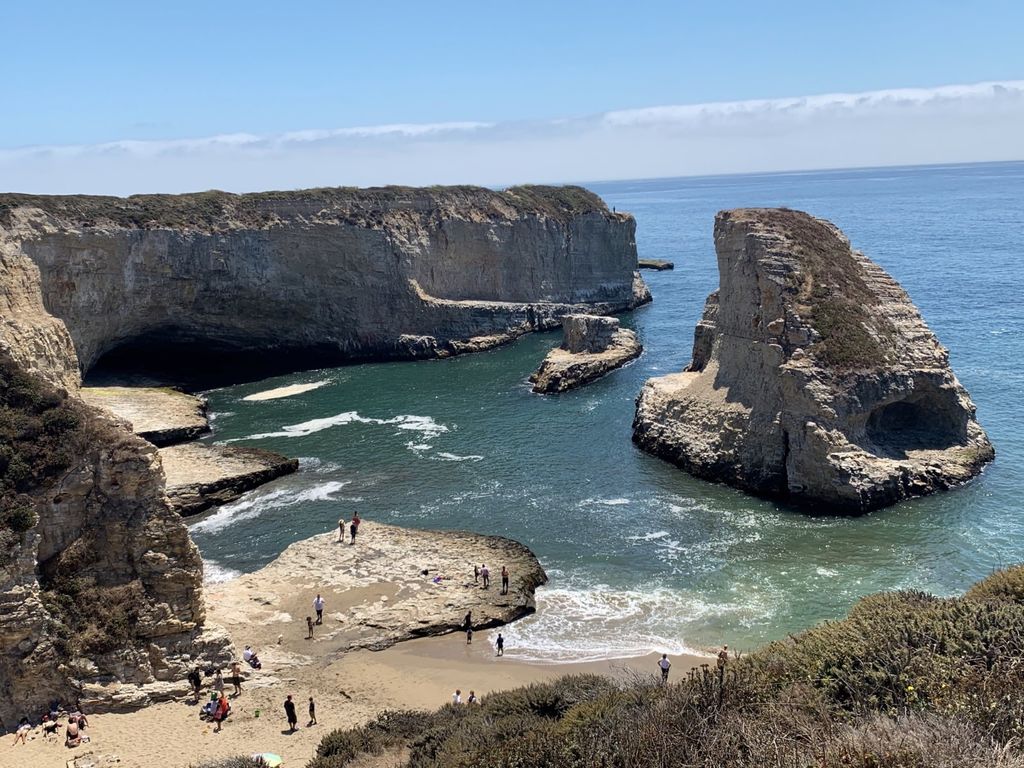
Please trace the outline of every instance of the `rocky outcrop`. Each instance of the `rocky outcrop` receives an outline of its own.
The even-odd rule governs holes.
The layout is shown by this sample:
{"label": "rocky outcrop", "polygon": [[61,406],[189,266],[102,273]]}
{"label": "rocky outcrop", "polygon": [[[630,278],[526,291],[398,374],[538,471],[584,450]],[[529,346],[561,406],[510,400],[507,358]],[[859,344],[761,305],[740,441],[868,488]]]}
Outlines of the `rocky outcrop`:
{"label": "rocky outcrop", "polygon": [[620,328],[620,322],[615,318],[590,315],[568,315],[563,320],[563,342],[561,346],[550,351],[536,372],[529,377],[535,393],[554,393],[563,392],[586,384],[599,378],[611,371],[640,356],[643,348],[634,331]]}
{"label": "rocky outcrop", "polygon": [[666,260],[656,259],[638,259],[638,269],[648,269],[656,271],[666,271],[674,269],[674,262]]}
{"label": "rocky outcrop", "polygon": [[610,212],[598,197],[580,188],[521,187],[499,192],[470,187],[416,189],[391,187],[361,190],[345,188],[239,195],[216,192],[177,196],[91,197],[0,196],[0,304],[6,311],[0,341],[24,366],[68,387],[110,350],[129,348],[137,358],[166,360],[175,349],[183,366],[201,350],[204,362],[225,365],[231,353],[262,363],[443,356],[503,341],[528,331],[556,327],[562,315],[580,309],[604,314],[628,309],[650,298],[636,271],[635,222],[630,215]]}
{"label": "rocky outcrop", "polygon": [[647,381],[638,399],[633,439],[645,450],[668,459],[697,476],[804,505],[823,513],[859,513],[955,486],[977,475],[995,452],[975,418],[975,406],[950,369],[947,351],[939,344],[900,285],[862,254],[830,223],[788,209],[749,209],[720,212],[714,224],[721,287],[709,298],[695,332],[692,364],[684,372]]}
{"label": "rocky outcrop", "polygon": [[90,405],[106,409],[129,423],[133,432],[156,446],[167,446],[192,440],[209,431],[206,402],[201,398],[169,388],[145,387],[118,387],[83,387],[80,393],[83,400]]}
{"label": "rocky outcrop", "polygon": [[201,591],[202,561],[179,516],[168,506],[156,448],[132,434],[121,422],[41,382],[0,351],[0,413],[4,414],[0,452],[0,688],[0,728],[10,729],[23,714],[43,711],[48,701],[80,702],[94,711],[150,702],[168,692],[168,682],[181,679],[195,660],[223,661],[230,650],[225,636],[204,630],[205,614]]}
{"label": "rocky outcrop", "polygon": [[[298,639],[305,632],[303,617],[310,613],[310,602],[319,592],[327,602],[323,625],[316,636],[334,652],[363,648],[381,649],[407,639],[462,630],[465,614],[471,610],[474,629],[498,626],[535,612],[534,590],[548,581],[543,569],[531,550],[513,540],[464,532],[408,529],[365,520],[360,526],[357,544],[338,543],[335,531],[294,543],[264,569],[209,588],[209,605],[213,620],[260,649],[279,644],[281,635]],[[474,580],[473,568],[484,564],[491,570],[490,588]],[[501,592],[500,567],[507,566],[511,582],[507,594]],[[373,596],[368,600],[353,600],[354,595]]]}
{"label": "rocky outcrop", "polygon": [[227,503],[238,498],[244,493],[277,478],[298,471],[299,460],[261,449],[235,446],[223,446],[204,443],[189,443],[161,448],[159,452],[166,478],[166,491],[171,507],[184,516],[199,514],[213,506]]}

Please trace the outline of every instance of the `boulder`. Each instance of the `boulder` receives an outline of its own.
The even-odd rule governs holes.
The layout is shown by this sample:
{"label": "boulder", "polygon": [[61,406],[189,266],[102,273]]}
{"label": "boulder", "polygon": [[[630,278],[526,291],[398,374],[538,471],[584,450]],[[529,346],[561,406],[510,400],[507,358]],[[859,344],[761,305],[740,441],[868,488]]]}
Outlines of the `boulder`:
{"label": "boulder", "polygon": [[563,320],[563,342],[561,346],[550,351],[536,372],[531,375],[530,380],[534,384],[533,391],[539,393],[557,393],[581,386],[595,380],[639,356],[643,349],[634,331],[620,328],[619,319],[592,315],[568,315]]}
{"label": "boulder", "polygon": [[973,402],[950,369],[948,356],[898,283],[856,249],[833,224],[789,209],[743,209],[720,212],[715,220],[715,239],[721,287],[709,297],[695,332],[692,361],[684,372],[648,380],[638,398],[632,437],[641,448],[669,460],[697,476],[811,508],[819,513],[860,513],[961,484],[979,473],[995,451],[976,420]]}

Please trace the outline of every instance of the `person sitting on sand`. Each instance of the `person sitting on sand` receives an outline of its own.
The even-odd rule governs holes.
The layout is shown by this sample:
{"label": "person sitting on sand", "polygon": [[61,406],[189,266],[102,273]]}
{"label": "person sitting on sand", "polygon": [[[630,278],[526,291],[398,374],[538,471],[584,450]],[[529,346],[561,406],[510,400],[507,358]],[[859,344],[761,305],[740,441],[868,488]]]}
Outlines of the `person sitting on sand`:
{"label": "person sitting on sand", "polygon": [[262,668],[262,665],[257,655],[256,650],[247,645],[246,644],[243,654],[243,660],[250,665],[250,667],[258,670]]}
{"label": "person sitting on sand", "polygon": [[76,719],[70,718],[66,730],[66,739],[65,743],[67,748],[73,748],[79,746],[81,742],[81,735],[79,725]]}
{"label": "person sitting on sand", "polygon": [[55,735],[59,729],[59,722],[54,719],[50,719],[49,715],[44,715],[42,722],[42,728],[44,735],[48,737]]}
{"label": "person sitting on sand", "polygon": [[27,745],[26,736],[33,729],[27,717],[22,717],[17,727],[15,739],[12,746],[16,746],[19,741],[23,744]]}

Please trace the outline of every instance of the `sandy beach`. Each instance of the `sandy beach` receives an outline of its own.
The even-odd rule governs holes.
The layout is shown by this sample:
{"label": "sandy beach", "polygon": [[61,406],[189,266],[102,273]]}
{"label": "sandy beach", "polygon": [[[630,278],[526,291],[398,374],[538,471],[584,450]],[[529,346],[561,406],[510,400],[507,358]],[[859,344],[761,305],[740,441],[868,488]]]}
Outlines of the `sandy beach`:
{"label": "sandy beach", "polygon": [[[325,733],[338,727],[354,727],[387,709],[431,709],[448,703],[455,688],[484,697],[492,692],[574,673],[590,672],[615,676],[655,675],[657,655],[604,662],[535,664],[496,655],[493,641],[498,629],[477,631],[471,646],[458,628],[467,610],[473,611],[475,625],[496,627],[533,609],[533,589],[544,580],[543,571],[530,551],[510,540],[457,532],[428,532],[364,522],[356,545],[338,543],[334,532],[295,543],[264,569],[206,589],[209,620],[227,629],[239,651],[247,644],[256,648],[264,667],[256,671],[243,664],[242,694],[234,697],[230,681],[224,682],[233,711],[220,732],[199,719],[199,702],[183,692],[179,699],[126,714],[89,714],[89,742],[73,750],[63,746],[63,736],[45,739],[37,727],[26,745],[0,747],[0,765],[40,768],[65,765],[74,757],[79,765],[184,768],[212,758],[271,751],[285,758],[285,766],[304,766]],[[500,582],[486,590],[472,578],[472,565],[486,556],[496,566],[507,564],[511,574],[509,595],[501,595]],[[319,591],[326,601],[322,626],[314,626],[314,637],[308,640],[305,616],[314,614],[311,601]],[[301,728],[289,734],[282,705],[289,693],[296,702]],[[708,660],[697,656],[673,657],[672,677],[681,678],[690,667]],[[318,725],[307,726],[308,698],[315,700]],[[203,700],[213,691],[212,676],[205,677]],[[445,574],[440,585],[432,582],[433,574]]]}

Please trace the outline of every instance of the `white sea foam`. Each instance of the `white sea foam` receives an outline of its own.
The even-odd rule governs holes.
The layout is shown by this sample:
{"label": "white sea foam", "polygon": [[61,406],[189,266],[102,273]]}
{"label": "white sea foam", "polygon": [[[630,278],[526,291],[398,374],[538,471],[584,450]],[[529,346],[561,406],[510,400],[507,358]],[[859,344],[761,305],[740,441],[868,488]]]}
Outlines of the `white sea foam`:
{"label": "white sea foam", "polygon": [[823,567],[816,567],[816,574],[820,576],[827,577],[834,577],[839,575],[837,571]]}
{"label": "white sea foam", "polygon": [[436,459],[446,461],[453,461],[457,462],[468,461],[479,461],[484,459],[484,456],[480,455],[472,455],[460,456],[455,454],[444,452],[438,452],[436,455]]}
{"label": "white sea foam", "polygon": [[414,441],[410,441],[405,444],[406,448],[414,452],[419,452],[429,450],[433,447],[430,443],[418,443]]}
{"label": "white sea foam", "polygon": [[305,502],[337,500],[332,496],[349,482],[330,481],[303,488],[281,488],[268,492],[254,491],[245,495],[237,501],[221,507],[211,515],[190,526],[192,532],[213,532],[221,530],[232,524],[257,517],[269,510],[286,507]]}
{"label": "white sea foam", "polygon": [[635,541],[651,541],[665,538],[670,536],[669,531],[660,530],[662,531],[651,532],[646,534],[628,537],[628,540]]}
{"label": "white sea foam", "polygon": [[234,579],[241,575],[241,572],[236,570],[222,565],[213,560],[204,560],[203,564],[205,584],[214,584],[223,583]]}
{"label": "white sea foam", "polygon": [[249,395],[242,398],[243,401],[253,401],[257,402],[288,397],[314,390],[332,383],[330,379],[307,383],[295,384],[279,387]]}
{"label": "white sea foam", "polygon": [[357,411],[348,411],[332,416],[311,420],[297,424],[284,426],[278,431],[253,434],[243,438],[238,438],[224,442],[237,442],[241,440],[251,440],[281,437],[285,438],[304,437],[327,429],[352,423],[358,423],[378,425],[395,425],[401,430],[420,432],[427,440],[449,431],[447,426],[437,423],[430,416],[402,415],[387,419],[361,416]]}
{"label": "white sea foam", "polygon": [[300,468],[306,472],[313,472],[319,474],[327,474],[339,471],[344,468],[340,464],[333,462],[326,461],[316,457],[299,457]]}

